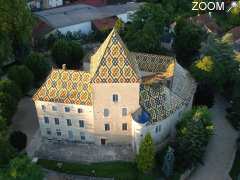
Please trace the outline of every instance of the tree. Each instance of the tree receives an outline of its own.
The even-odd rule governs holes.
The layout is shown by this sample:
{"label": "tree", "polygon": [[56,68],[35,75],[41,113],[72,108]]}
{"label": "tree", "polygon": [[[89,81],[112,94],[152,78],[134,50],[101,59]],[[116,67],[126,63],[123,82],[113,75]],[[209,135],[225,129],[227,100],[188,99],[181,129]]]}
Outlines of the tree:
{"label": "tree", "polygon": [[27,136],[23,133],[20,131],[15,131],[11,133],[10,138],[10,142],[13,147],[19,151],[23,150],[26,147],[27,143]]}
{"label": "tree", "polygon": [[44,79],[48,74],[50,70],[50,65],[49,61],[40,53],[34,52],[27,57],[25,61],[25,65],[33,72],[35,81],[40,81]]}
{"label": "tree", "polygon": [[177,132],[176,137],[176,141],[174,145],[175,149],[176,164],[180,165],[178,167],[183,169],[191,168],[196,166],[200,163],[202,163],[202,159],[206,149],[208,143],[210,138],[213,134],[213,125],[212,123],[210,114],[207,108],[207,107],[202,106],[204,107],[197,107],[190,111],[184,114],[182,120],[177,124],[176,128]]}
{"label": "tree", "polygon": [[[212,86],[214,88],[221,92],[225,92],[226,94],[230,94],[232,93],[232,89],[234,82],[238,69],[238,63],[236,60],[231,41],[228,40],[230,39],[225,37],[221,39],[220,39],[213,36],[209,35],[207,41],[203,45],[201,49],[201,54],[212,58],[209,58],[213,64],[211,67],[211,74],[205,72],[198,68],[199,71],[202,71],[201,75],[204,75],[202,80],[207,81],[211,80]],[[209,76],[205,76],[206,74],[211,75]],[[210,67],[210,64],[208,64],[208,67]]]}
{"label": "tree", "polygon": [[13,50],[13,54],[17,57],[21,57],[25,52],[28,47],[29,49],[29,46],[31,42],[31,38],[32,30],[34,22],[30,9],[29,9],[25,0],[10,0],[6,1],[4,0],[0,0],[0,32],[5,32],[9,39],[11,43],[11,46]]}
{"label": "tree", "polygon": [[30,90],[31,86],[32,86],[34,77],[32,72],[24,65],[18,65],[20,66],[14,65],[16,66],[11,67],[7,74],[9,79],[15,82],[21,89],[23,93],[25,93]]}
{"label": "tree", "polygon": [[8,94],[6,93],[0,92],[0,114],[2,114],[2,116],[8,120],[9,120],[9,124],[11,118],[15,112],[17,107],[17,103],[16,99],[15,99]]}
{"label": "tree", "polygon": [[82,59],[84,55],[82,47],[77,42],[73,41],[69,41],[62,39],[60,39],[55,42],[51,51],[51,52],[53,59],[58,67],[61,67],[63,63],[64,64],[65,64],[70,68],[72,68],[81,67],[83,62],[82,63]]}
{"label": "tree", "polygon": [[188,20],[183,19],[179,19],[177,22],[175,29],[175,40],[173,44],[173,47],[175,51],[178,62],[185,67],[189,67],[194,61],[199,52],[199,50],[201,47],[201,43],[204,37],[204,32],[201,27],[198,26]]}
{"label": "tree", "polygon": [[15,152],[13,148],[10,144],[8,140],[8,133],[7,120],[1,116],[0,117],[0,156],[0,168],[7,165],[10,159],[14,157],[15,156]]}
{"label": "tree", "polygon": [[144,138],[140,145],[139,152],[136,158],[137,164],[138,169],[142,172],[145,173],[149,172],[153,169],[154,165],[154,155],[155,157],[154,146],[153,141],[151,136],[148,132]]}
{"label": "tree", "polygon": [[30,159],[26,156],[18,156],[10,161],[9,167],[4,171],[1,171],[0,174],[0,179],[15,180],[43,180],[43,173],[41,169],[38,165],[32,163]]}
{"label": "tree", "polygon": [[160,39],[165,27],[169,24],[170,20],[168,15],[167,13],[160,4],[152,4],[148,3],[143,6],[133,15],[132,19],[132,23],[128,24],[126,27],[126,32],[123,36],[124,39],[129,49],[133,51],[143,52],[154,53],[160,53],[158,52],[162,50],[161,45]]}
{"label": "tree", "polygon": [[12,58],[12,51],[11,42],[9,38],[7,33],[2,31],[0,31],[0,67],[2,67],[2,65],[10,59]]}
{"label": "tree", "polygon": [[16,83],[10,80],[1,80],[0,83],[0,92],[6,93],[10,95],[12,97],[17,99],[15,100],[19,100],[20,99],[22,94],[21,91],[21,90]]}

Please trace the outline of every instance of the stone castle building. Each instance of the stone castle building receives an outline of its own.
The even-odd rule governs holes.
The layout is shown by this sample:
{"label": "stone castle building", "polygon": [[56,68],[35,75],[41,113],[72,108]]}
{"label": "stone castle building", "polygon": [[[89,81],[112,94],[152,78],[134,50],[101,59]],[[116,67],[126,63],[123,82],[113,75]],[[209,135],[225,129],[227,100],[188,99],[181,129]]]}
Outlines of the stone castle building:
{"label": "stone castle building", "polygon": [[157,55],[129,52],[114,28],[112,31],[96,52],[91,58],[88,71],[71,70],[67,70],[65,66],[61,69],[53,69],[46,80],[33,97],[35,104],[39,121],[42,136],[49,139],[60,140],[65,140],[74,142],[93,143],[98,145],[113,144],[129,144],[137,151],[140,142],[147,132],[151,133],[155,143],[160,143],[172,133],[176,123],[179,119],[182,113],[192,107],[193,96],[196,89],[196,85],[189,73],[178,64],[174,58],[170,57]]}

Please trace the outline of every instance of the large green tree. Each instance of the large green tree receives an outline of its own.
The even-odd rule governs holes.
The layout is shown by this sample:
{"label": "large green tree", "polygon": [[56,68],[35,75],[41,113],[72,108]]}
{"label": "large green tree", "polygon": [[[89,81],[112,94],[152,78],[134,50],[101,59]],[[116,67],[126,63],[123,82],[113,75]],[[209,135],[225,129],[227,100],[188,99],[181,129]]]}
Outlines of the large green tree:
{"label": "large green tree", "polygon": [[154,53],[158,53],[162,50],[160,40],[165,27],[169,24],[170,20],[168,14],[160,4],[154,4],[148,3],[143,6],[134,14],[132,18],[132,22],[126,26],[126,31],[123,36],[127,45],[130,50],[134,51],[143,52]]}
{"label": "large green tree", "polygon": [[0,67],[9,60],[13,57],[11,43],[10,38],[9,38],[7,33],[0,30]]}
{"label": "large green tree", "polygon": [[207,108],[208,107],[198,107],[184,114],[183,117],[176,127],[177,133],[176,137],[175,150],[176,164],[178,164],[178,167],[184,169],[193,167],[199,164],[200,163],[202,163],[202,159],[208,143],[211,136],[212,136],[213,132],[213,125],[212,123],[210,114]]}
{"label": "large green tree", "polygon": [[154,165],[154,160],[155,154],[153,140],[149,132],[144,138],[141,143],[139,149],[139,153],[138,153],[136,158],[137,164],[138,170],[144,173],[148,173],[149,172],[153,169]]}
{"label": "large green tree", "polygon": [[30,159],[26,156],[20,156],[11,160],[9,165],[7,169],[5,170],[0,171],[0,179],[13,180],[43,180],[44,177],[41,168],[37,165],[32,163]]}
{"label": "large green tree", "polygon": [[205,35],[204,32],[201,27],[198,26],[188,20],[180,18],[177,22],[175,29],[175,38],[174,42],[173,47],[175,51],[178,62],[185,67],[189,67],[194,61],[199,52],[199,50],[201,47],[201,42],[202,42]]}
{"label": "large green tree", "polygon": [[35,52],[31,52],[33,53],[29,54],[24,63],[25,63],[26,66],[33,72],[35,81],[40,81],[44,79],[48,74],[50,70],[50,64],[49,62],[43,54]]}
{"label": "large green tree", "polygon": [[20,88],[21,88],[22,92],[26,94],[30,89],[33,83],[33,79],[34,79],[33,73],[29,70],[29,68],[24,65],[18,65],[20,66],[14,65],[16,66],[11,67],[9,71],[8,72],[8,78],[15,82]]}
{"label": "large green tree", "polygon": [[20,99],[22,94],[21,90],[17,84],[13,81],[9,80],[1,80],[0,83],[0,92],[6,93],[13,97],[14,99],[15,97],[17,101],[18,100]]}
{"label": "large green tree", "polygon": [[74,41],[60,39],[55,42],[51,51],[52,57],[57,66],[61,68],[62,64],[66,64],[69,68],[73,69],[81,67],[83,63],[82,60],[84,53],[82,48],[80,44]]}
{"label": "large green tree", "polygon": [[11,118],[15,112],[17,108],[17,100],[13,97],[6,93],[0,92],[0,114],[5,118],[9,120],[9,124]]}
{"label": "large green tree", "polygon": [[[0,32],[4,32],[4,35],[8,37],[8,39],[4,41],[8,43],[5,45],[9,45],[10,42],[13,50],[14,56],[18,57],[24,54],[25,51],[29,46],[31,42],[31,37],[33,25],[34,21],[30,10],[27,5],[26,0],[10,0],[6,1],[4,0],[0,0]],[[8,51],[12,50],[8,47]],[[0,40],[2,40],[1,36],[0,35]]]}

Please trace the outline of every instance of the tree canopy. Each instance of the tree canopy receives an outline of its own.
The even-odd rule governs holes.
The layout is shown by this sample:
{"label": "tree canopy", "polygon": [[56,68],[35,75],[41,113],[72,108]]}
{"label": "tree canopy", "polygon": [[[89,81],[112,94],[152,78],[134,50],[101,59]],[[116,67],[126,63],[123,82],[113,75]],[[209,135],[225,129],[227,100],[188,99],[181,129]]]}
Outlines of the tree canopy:
{"label": "tree canopy", "polygon": [[[25,0],[10,0],[6,1],[4,0],[0,0],[0,33],[4,33],[5,39],[4,37],[0,35],[0,41],[1,43],[4,39],[6,43],[6,48],[7,48],[9,52],[11,52],[11,48],[9,48],[9,44],[11,44],[12,49],[15,56],[16,57],[21,57],[31,42],[31,37],[34,20]],[[6,54],[10,55],[10,53]]]}
{"label": "tree canopy", "polygon": [[177,125],[176,128],[177,132],[175,145],[176,164],[180,165],[178,167],[185,169],[190,168],[199,164],[200,163],[202,163],[202,159],[207,146],[209,140],[213,133],[213,125],[212,123],[210,114],[207,108],[208,107],[197,107],[192,110],[184,114],[181,120]]}
{"label": "tree canopy", "polygon": [[62,39],[60,39],[55,42],[51,51],[52,56],[54,61],[59,68],[60,66],[61,68],[62,64],[66,64],[68,68],[75,69],[81,67],[82,67],[83,62],[82,61],[84,54],[83,50],[80,44],[75,41],[68,40]]}
{"label": "tree canopy", "polygon": [[9,79],[15,82],[21,89],[23,93],[27,93],[27,91],[29,91],[33,83],[33,79],[34,79],[33,73],[29,70],[29,68],[24,65],[18,65],[20,66],[14,65],[16,66],[11,67],[8,72],[7,74]]}
{"label": "tree canopy", "polygon": [[132,22],[126,26],[126,31],[123,37],[124,37],[125,41],[126,42],[129,49],[133,51],[141,52],[154,53],[161,51],[161,41],[160,43],[161,36],[164,31],[164,27],[165,27],[169,24],[170,20],[168,14],[160,4],[152,4],[148,3],[143,6],[134,14],[132,18]]}
{"label": "tree canopy", "polygon": [[32,163],[30,159],[26,156],[19,156],[11,160],[7,169],[0,172],[0,179],[16,180],[43,180],[43,174],[40,167],[37,165]]}
{"label": "tree canopy", "polygon": [[179,19],[177,22],[175,29],[175,38],[174,42],[173,47],[175,51],[178,62],[185,67],[188,67],[193,63],[197,56],[201,47],[201,42],[202,42],[205,35],[204,32],[201,27],[198,26],[188,20],[184,19]]}
{"label": "tree canopy", "polygon": [[44,79],[48,74],[50,70],[50,65],[49,61],[45,58],[43,54],[35,52],[31,52],[33,53],[29,54],[24,63],[25,63],[26,66],[33,72],[35,81],[40,81]]}

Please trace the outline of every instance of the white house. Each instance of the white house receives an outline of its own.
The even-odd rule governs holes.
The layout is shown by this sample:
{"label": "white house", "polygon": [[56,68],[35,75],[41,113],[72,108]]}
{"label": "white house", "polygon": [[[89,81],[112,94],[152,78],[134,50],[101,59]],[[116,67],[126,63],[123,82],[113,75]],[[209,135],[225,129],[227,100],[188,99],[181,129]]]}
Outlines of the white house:
{"label": "white house", "polygon": [[127,4],[111,5],[96,7],[90,5],[82,4],[78,4],[60,7],[58,8],[41,11],[35,13],[40,19],[48,24],[54,28],[54,29],[59,31],[64,34],[68,32],[68,31],[72,32],[76,32],[80,31],[85,34],[87,34],[93,30],[92,25],[92,21],[98,19],[104,19],[104,18],[116,16],[124,22],[130,21],[130,15],[132,14],[140,7],[141,3],[125,3]]}
{"label": "white house", "polygon": [[35,9],[46,9],[58,7],[63,5],[63,0],[31,0],[27,2],[29,7],[34,10]]}
{"label": "white house", "polygon": [[180,118],[182,113],[191,108],[194,93],[197,85],[188,72],[179,65],[174,58],[166,56],[129,52],[114,28],[107,38],[96,52],[91,58],[90,69],[87,71],[71,70],[67,70],[65,65],[60,69],[53,69],[43,85],[39,89],[33,97],[35,104],[39,121],[42,136],[48,139],[93,143],[99,145],[114,144],[131,145],[133,149],[137,151],[141,140],[147,132],[150,132],[155,143],[161,143],[174,129],[175,125]]}

